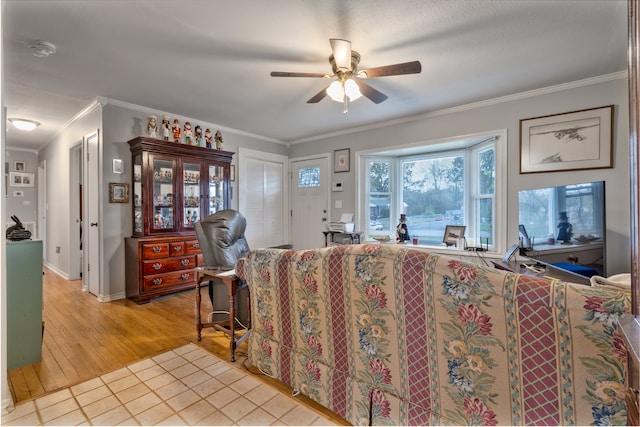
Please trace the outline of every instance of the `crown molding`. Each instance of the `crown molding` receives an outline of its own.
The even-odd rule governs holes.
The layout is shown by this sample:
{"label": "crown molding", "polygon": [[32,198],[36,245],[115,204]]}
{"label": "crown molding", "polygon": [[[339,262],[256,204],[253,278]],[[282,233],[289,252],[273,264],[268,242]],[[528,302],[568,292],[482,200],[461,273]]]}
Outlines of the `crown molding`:
{"label": "crown molding", "polygon": [[[48,142],[40,149],[42,149],[58,138],[61,134],[77,121],[84,117],[91,112],[97,107],[106,105],[103,97],[98,97],[86,106],[70,119],[62,125],[61,130],[48,140]],[[32,149],[26,149],[18,147],[8,146],[4,148],[19,151],[26,151],[33,152],[38,154],[40,150]]]}
{"label": "crown molding", "polygon": [[[112,105],[137,111],[147,114],[161,116],[165,114],[169,114],[175,118],[179,118],[182,122],[186,121],[201,120],[197,118],[184,116],[166,111],[157,110],[147,107],[110,98],[101,97],[104,101],[104,105]],[[273,138],[233,128],[202,120],[202,123],[210,127],[218,129],[222,131],[257,139],[268,142],[289,146],[288,142]]]}
{"label": "crown molding", "polygon": [[34,149],[20,147],[10,146],[6,146],[5,148],[5,152],[9,150],[11,151],[15,151],[32,153],[37,155],[38,154],[38,150]]}
{"label": "crown molding", "polygon": [[435,117],[462,112],[529,98],[572,89],[620,79],[628,79],[628,71],[621,71],[604,75],[571,82],[546,87],[476,102],[448,108],[437,110],[422,114],[404,117],[374,124],[351,128],[343,130],[290,141],[291,145],[352,134],[365,131],[374,130],[394,125],[402,124]]}

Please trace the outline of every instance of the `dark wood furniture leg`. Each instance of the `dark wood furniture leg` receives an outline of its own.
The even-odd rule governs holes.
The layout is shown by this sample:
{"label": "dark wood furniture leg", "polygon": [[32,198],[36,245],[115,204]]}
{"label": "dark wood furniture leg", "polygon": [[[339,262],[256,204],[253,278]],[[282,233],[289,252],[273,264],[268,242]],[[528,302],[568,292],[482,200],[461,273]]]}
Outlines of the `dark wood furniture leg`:
{"label": "dark wood furniture leg", "polygon": [[231,361],[234,362],[235,360],[236,347],[235,332],[235,296],[237,291],[237,287],[239,283],[239,279],[235,276],[226,276],[220,277],[223,281],[227,287],[228,294],[229,298],[229,325],[230,343]]}
{"label": "dark wood furniture leg", "polygon": [[[203,328],[210,327],[223,332],[230,336],[230,345],[231,361],[234,362],[236,354],[236,347],[249,336],[249,330],[237,342],[235,334],[235,298],[240,281],[235,274],[224,274],[224,270],[200,268],[196,270],[197,279],[196,282],[196,302],[195,306],[196,316],[196,324],[198,340],[201,341],[201,332]],[[229,317],[228,321],[215,321],[203,323],[201,317],[201,283],[205,281],[216,280],[220,280],[226,285],[229,298]],[[250,320],[250,312],[249,299],[247,299],[248,314]]]}

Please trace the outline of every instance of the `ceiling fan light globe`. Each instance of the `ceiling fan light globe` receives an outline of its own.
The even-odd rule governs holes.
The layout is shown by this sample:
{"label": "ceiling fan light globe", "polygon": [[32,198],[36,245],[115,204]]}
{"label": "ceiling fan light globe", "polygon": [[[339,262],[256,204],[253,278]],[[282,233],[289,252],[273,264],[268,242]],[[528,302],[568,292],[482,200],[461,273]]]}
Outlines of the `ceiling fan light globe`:
{"label": "ceiling fan light globe", "polygon": [[360,91],[359,87],[356,82],[352,79],[347,79],[344,84],[344,89],[346,94],[349,98],[350,101],[354,101],[361,97],[363,95]]}
{"label": "ceiling fan light globe", "polygon": [[337,102],[344,102],[345,90],[344,86],[340,82],[336,80],[326,89],[327,95],[333,100]]}

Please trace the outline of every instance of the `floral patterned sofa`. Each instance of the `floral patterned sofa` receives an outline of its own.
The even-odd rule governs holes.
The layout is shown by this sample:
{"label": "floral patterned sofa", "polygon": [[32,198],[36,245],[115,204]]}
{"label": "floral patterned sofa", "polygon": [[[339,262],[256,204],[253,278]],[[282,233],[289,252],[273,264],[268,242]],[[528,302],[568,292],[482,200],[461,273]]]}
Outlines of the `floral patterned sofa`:
{"label": "floral patterned sofa", "polygon": [[615,321],[621,313],[630,311],[630,295],[617,288],[584,286],[512,273],[476,265],[403,245],[362,244],[307,250],[257,249],[236,264],[236,273],[250,284],[252,329],[249,339],[249,363],[357,425],[583,425],[626,424],[626,351]]}

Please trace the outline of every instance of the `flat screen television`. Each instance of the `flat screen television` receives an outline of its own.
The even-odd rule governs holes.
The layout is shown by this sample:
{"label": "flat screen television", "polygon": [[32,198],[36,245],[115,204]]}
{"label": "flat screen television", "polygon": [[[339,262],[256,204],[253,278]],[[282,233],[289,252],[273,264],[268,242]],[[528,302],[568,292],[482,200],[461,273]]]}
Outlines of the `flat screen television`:
{"label": "flat screen television", "polygon": [[519,233],[522,239],[523,233],[527,235],[528,243],[525,252],[527,257],[582,276],[605,275],[605,232],[606,228],[605,217],[605,181],[597,181],[519,191]]}

